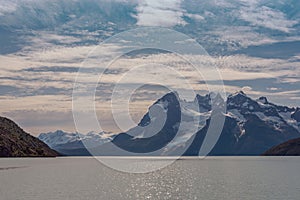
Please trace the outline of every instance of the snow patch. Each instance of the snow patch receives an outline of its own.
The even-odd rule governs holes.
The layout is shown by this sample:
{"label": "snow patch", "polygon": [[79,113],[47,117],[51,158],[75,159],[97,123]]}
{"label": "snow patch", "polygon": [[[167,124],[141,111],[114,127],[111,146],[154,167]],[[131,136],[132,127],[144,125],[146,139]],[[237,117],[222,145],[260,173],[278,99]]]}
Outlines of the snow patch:
{"label": "snow patch", "polygon": [[243,115],[239,112],[240,111],[236,109],[232,109],[227,112],[228,116],[229,116],[235,119],[240,122],[242,122],[246,121],[246,120]]}
{"label": "snow patch", "polygon": [[300,132],[300,123],[299,123],[294,119],[291,117],[292,113],[288,112],[280,112],[279,115],[290,125]]}

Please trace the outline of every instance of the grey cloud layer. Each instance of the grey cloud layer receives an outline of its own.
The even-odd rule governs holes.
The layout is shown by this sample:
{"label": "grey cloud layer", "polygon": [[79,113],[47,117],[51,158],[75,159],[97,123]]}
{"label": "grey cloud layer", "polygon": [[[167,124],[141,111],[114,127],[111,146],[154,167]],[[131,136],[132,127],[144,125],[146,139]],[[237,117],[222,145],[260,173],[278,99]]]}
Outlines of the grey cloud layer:
{"label": "grey cloud layer", "polygon": [[[169,0],[165,1],[151,0],[123,0],[113,1],[103,0],[99,1],[93,0],[56,0],[50,1],[28,0],[2,0],[0,6],[0,95],[3,100],[1,109],[7,111],[6,114],[18,118],[24,123],[31,127],[39,125],[29,123],[36,116],[41,116],[46,120],[49,113],[49,123],[64,126],[57,120],[50,118],[55,116],[62,121],[71,124],[70,105],[74,79],[81,64],[93,47],[108,38],[125,30],[142,26],[158,26],[172,28],[189,36],[201,44],[210,54],[215,56],[216,65],[220,67],[227,88],[229,92],[246,87],[251,95],[260,95],[266,93],[278,102],[294,105],[299,101],[300,75],[300,43],[300,1],[296,0],[279,1],[267,0],[207,0],[203,1],[193,0]],[[179,67],[185,64],[169,54],[161,54],[144,51],[138,57],[136,52],[124,56],[118,66],[105,71],[104,78],[97,89],[98,101],[103,102],[108,101],[113,89],[113,83],[132,65],[142,63],[141,60],[151,61],[158,60],[167,65]],[[148,84],[133,96],[132,101],[146,101],[161,94],[166,90],[154,84]],[[190,70],[182,70],[186,78],[199,85],[201,91],[205,84]],[[90,84],[88,75],[95,72],[95,68],[85,65],[83,71],[86,77],[86,84]],[[35,111],[25,111],[29,107],[35,107]],[[137,77],[138,82],[142,82],[144,77]],[[147,58],[146,53],[155,54]],[[10,104],[14,104],[19,108],[13,108]],[[40,126],[47,126],[39,121]],[[99,66],[102,70],[106,66]],[[62,114],[67,110],[68,114]],[[176,41],[183,43],[187,41]]]}
{"label": "grey cloud layer", "polygon": [[[26,1],[12,1],[4,0],[5,3],[0,7],[0,11],[6,10],[0,17],[0,32],[2,27],[3,31],[15,32],[15,30],[21,30],[25,37],[22,39],[25,46],[33,42],[38,44],[43,42],[43,46],[49,48],[53,45],[62,45],[66,46],[95,44],[115,34],[125,30],[139,26],[155,26],[172,27],[195,38],[202,44],[212,53],[224,53],[224,51],[236,50],[242,47],[258,44],[277,42],[293,37],[299,37],[299,1],[293,0],[283,2],[266,0],[250,1],[239,0],[231,1],[200,1],[193,0],[189,1],[177,0],[159,1],[155,0],[129,1],[92,1],[94,0],[82,1],[65,0],[43,1],[32,0]],[[17,47],[8,52],[19,50]],[[21,38],[21,34],[14,37]]]}

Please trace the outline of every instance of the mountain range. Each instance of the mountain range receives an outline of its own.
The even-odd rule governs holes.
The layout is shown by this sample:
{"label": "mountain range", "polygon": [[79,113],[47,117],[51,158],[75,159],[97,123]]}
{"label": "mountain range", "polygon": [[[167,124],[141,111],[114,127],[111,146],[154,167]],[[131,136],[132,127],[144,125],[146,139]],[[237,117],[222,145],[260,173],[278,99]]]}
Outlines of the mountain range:
{"label": "mountain range", "polygon": [[[112,135],[104,133],[96,134],[77,134],[65,133],[61,131],[40,134],[39,138],[55,150],[65,155],[152,155],[157,156],[161,155],[170,156],[179,155],[194,156],[198,155],[201,147],[205,139],[213,115],[224,118],[224,125],[219,138],[214,146],[211,150],[208,155],[213,156],[256,155],[260,155],[272,147],[292,139],[300,138],[300,109],[292,107],[277,105],[268,101],[267,97],[261,97],[257,99],[253,99],[246,95],[243,91],[229,95],[225,101],[221,96],[212,93],[203,96],[198,94],[193,101],[188,102],[179,98],[176,92],[171,92],[159,99],[151,106],[138,125],[123,133]],[[218,104],[227,106],[227,111],[215,112],[212,108],[212,101],[218,101]],[[192,120],[196,118],[200,119],[196,128]],[[161,127],[158,132],[156,127]],[[191,128],[196,132],[190,132]],[[166,121],[162,125],[161,121]]]}

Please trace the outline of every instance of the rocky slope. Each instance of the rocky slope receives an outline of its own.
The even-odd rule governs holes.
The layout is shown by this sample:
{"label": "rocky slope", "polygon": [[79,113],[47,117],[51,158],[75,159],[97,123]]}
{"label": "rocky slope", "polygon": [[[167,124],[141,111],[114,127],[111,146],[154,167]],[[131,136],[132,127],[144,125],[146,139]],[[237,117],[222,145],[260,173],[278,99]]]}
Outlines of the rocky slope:
{"label": "rocky slope", "polygon": [[267,156],[300,156],[300,138],[298,138],[296,139],[290,140],[274,147],[273,147],[267,151],[262,155]]}
{"label": "rocky slope", "polygon": [[58,156],[57,152],[51,149],[43,142],[27,133],[23,130],[15,123],[13,121],[3,117],[0,117],[0,157],[53,157]]}

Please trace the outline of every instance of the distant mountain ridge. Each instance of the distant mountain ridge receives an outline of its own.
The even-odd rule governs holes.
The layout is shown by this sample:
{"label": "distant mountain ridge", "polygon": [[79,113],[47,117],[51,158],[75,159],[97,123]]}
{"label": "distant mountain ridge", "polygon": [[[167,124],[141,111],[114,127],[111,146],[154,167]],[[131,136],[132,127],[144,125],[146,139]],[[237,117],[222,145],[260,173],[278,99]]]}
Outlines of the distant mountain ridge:
{"label": "distant mountain ridge", "polygon": [[0,157],[54,157],[59,155],[57,152],[51,149],[44,143],[38,139],[31,135],[27,133],[16,124],[16,123],[9,119],[0,116]]}
{"label": "distant mountain ridge", "polygon": [[54,149],[63,155],[75,155],[73,156],[89,155],[89,153],[86,149],[86,146],[91,147],[96,147],[104,143],[111,141],[113,137],[114,136],[110,133],[103,132],[99,133],[90,132],[87,134],[75,133],[71,133],[65,132],[61,130],[58,130],[54,132],[42,133],[38,136],[38,138],[49,146],[53,149]]}
{"label": "distant mountain ridge", "polygon": [[[300,109],[292,107],[277,105],[272,103],[265,97],[261,97],[257,99],[253,99],[247,96],[243,91],[229,95],[225,101],[220,95],[211,93],[203,96],[198,94],[193,101],[188,102],[179,98],[176,92],[172,92],[167,94],[155,102],[141,120],[138,126],[131,129],[124,133],[118,134],[109,141],[104,141],[88,148],[93,151],[93,155],[128,155],[124,152],[130,152],[134,155],[156,152],[156,156],[163,155],[169,156],[176,155],[197,156],[202,145],[211,121],[211,115],[218,115],[225,118],[225,122],[220,136],[216,144],[208,155],[214,156],[254,155],[260,155],[272,147],[289,140],[300,137]],[[83,155],[91,155],[85,148],[73,146],[68,142],[69,150],[66,155],[73,155],[72,150]],[[219,105],[224,105],[228,108],[226,113],[212,111],[212,101],[217,101]],[[153,136],[154,129],[162,119],[162,115],[166,115],[166,120],[164,125],[158,133]],[[195,125],[192,120],[199,117],[200,121],[196,128],[194,133],[189,132],[190,128]],[[179,124],[182,128],[181,133],[178,132]],[[151,109],[157,111],[150,114]]]}

